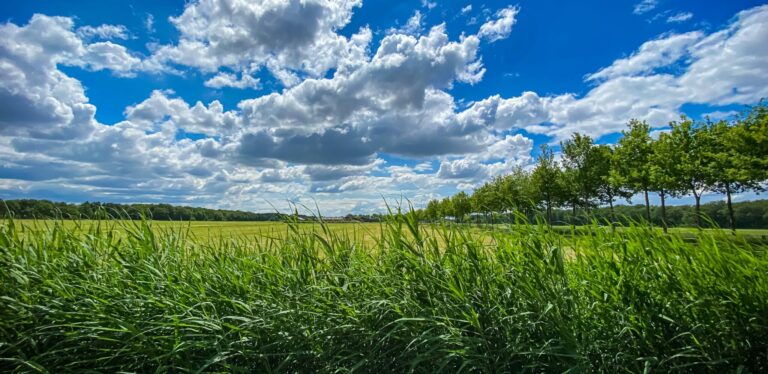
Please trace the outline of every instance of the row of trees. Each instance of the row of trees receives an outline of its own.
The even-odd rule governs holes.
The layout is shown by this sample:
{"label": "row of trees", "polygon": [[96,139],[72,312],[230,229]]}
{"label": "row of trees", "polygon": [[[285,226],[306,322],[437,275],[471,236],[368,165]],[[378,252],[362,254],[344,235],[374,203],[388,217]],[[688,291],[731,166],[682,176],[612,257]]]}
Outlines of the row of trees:
{"label": "row of trees", "polygon": [[[176,206],[168,204],[124,204],[93,202],[85,202],[81,204],[75,204],[32,199],[6,200],[0,199],[0,218],[11,216],[15,218],[28,219],[79,218],[89,219],[110,218],[122,218],[139,219],[144,217],[156,220],[191,221],[280,221],[285,219],[285,215],[280,213],[256,213],[244,211],[212,209],[184,206]],[[357,222],[379,222],[383,219],[381,214],[364,215],[358,214],[347,214],[346,216],[334,218],[325,217],[323,218],[332,221]],[[294,215],[302,221],[318,221],[318,216],[299,214],[296,210]]]}
{"label": "row of trees", "polygon": [[275,213],[257,213],[241,211],[212,209],[164,204],[124,204],[89,202],[78,204],[71,204],[60,202],[53,202],[46,200],[23,199],[19,200],[0,200],[0,217],[5,217],[11,215],[16,218],[34,218],[39,219],[62,218],[93,218],[122,217],[136,219],[147,217],[157,220],[200,221],[275,221],[283,219],[282,215]]}
{"label": "row of trees", "polygon": [[471,195],[461,192],[453,197],[430,201],[422,213],[428,219],[450,216],[462,221],[469,213],[487,214],[517,211],[528,215],[539,212],[543,213],[550,224],[553,219],[553,209],[567,207],[572,210],[572,217],[576,217],[578,209],[588,217],[596,207],[608,206],[612,221],[616,219],[614,204],[618,199],[627,199],[637,194],[643,194],[645,205],[645,220],[652,222],[649,194],[658,193],[661,205],[661,223],[665,231],[668,225],[666,201],[668,197],[694,196],[696,226],[702,226],[701,197],[707,191],[725,194],[728,213],[728,227],[736,228],[732,198],[734,194],[749,191],[763,191],[768,177],[768,109],[762,102],[733,121],[695,121],[684,117],[669,124],[669,131],[663,131],[654,140],[649,124],[643,121],[631,120],[615,146],[597,144],[588,136],[577,133],[561,144],[560,158],[546,145],[542,146],[535,168],[529,171],[519,168],[508,175],[495,178],[477,189]]}
{"label": "row of trees", "polygon": [[[637,204],[631,205],[617,204],[612,211],[607,205],[593,208],[588,216],[579,211],[575,217],[571,208],[556,208],[552,210],[552,224],[589,224],[593,218],[600,222],[614,221],[622,225],[627,225],[633,222],[647,221],[645,204]],[[761,229],[768,228],[768,200],[752,200],[740,202],[734,202],[732,206],[737,229]],[[700,204],[700,214],[704,218],[703,226],[729,227],[729,215],[727,203],[719,200]],[[666,207],[666,222],[669,227],[695,227],[697,223],[697,216],[695,212],[695,207],[691,205],[675,205]],[[482,213],[471,213],[464,216],[464,222],[480,224],[489,223],[515,223],[516,216],[507,212],[493,212],[488,214]],[[661,227],[662,223],[661,207],[657,205],[650,205],[651,224]],[[525,212],[527,218],[532,221],[539,217],[543,217],[543,209]],[[425,216],[427,209],[422,209],[420,218],[424,220],[432,220],[436,218]],[[438,203],[442,209],[444,203],[441,199]],[[449,217],[454,217],[450,214],[445,215]]]}

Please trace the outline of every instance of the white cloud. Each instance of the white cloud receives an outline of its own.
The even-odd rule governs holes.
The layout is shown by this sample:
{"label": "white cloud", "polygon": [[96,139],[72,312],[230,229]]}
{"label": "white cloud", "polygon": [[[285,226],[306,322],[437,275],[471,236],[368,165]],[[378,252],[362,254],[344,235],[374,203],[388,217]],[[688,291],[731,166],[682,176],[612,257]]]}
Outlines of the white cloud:
{"label": "white cloud", "polygon": [[247,88],[258,89],[261,87],[259,79],[247,74],[243,73],[239,79],[236,74],[220,72],[213,77],[204,82],[205,87],[218,88],[229,87],[243,89]]}
{"label": "white cloud", "polygon": [[315,77],[322,76],[331,69],[346,71],[359,64],[361,59],[367,56],[367,48],[371,38],[371,31],[365,28],[348,38],[336,32],[350,22],[353,9],[361,5],[361,0],[299,0],[251,2],[244,0],[199,0],[187,4],[183,13],[177,17],[171,17],[171,21],[181,34],[178,44],[159,46],[154,52],[150,62],[159,70],[167,69],[169,65],[181,65],[197,68],[207,72],[216,72],[223,66],[239,72],[254,65],[267,67],[284,82],[296,84],[296,80],[290,78],[292,72],[300,72]]}
{"label": "white cloud", "polygon": [[[439,90],[450,87],[454,81],[478,80],[481,66],[476,63],[477,38],[468,37],[459,42],[450,42],[441,26],[419,39],[396,34],[383,43],[376,56],[365,61],[358,78],[343,77],[315,80],[318,88],[327,83],[346,88],[348,94],[371,83],[364,106],[359,108],[353,103],[354,120],[346,127],[320,126],[303,136],[288,136],[277,126],[268,126],[269,138],[281,140],[268,158],[255,167],[253,161],[233,158],[244,130],[242,112],[226,111],[220,102],[188,104],[168,91],[155,91],[146,100],[126,108],[124,121],[108,126],[94,121],[95,106],[90,105],[81,83],[58,70],[58,64],[76,64],[95,70],[108,65],[117,70],[118,62],[88,56],[121,46],[106,42],[85,44],[74,35],[72,19],[39,16],[27,26],[3,25],[0,58],[0,92],[3,96],[0,120],[0,173],[13,182],[3,181],[0,187],[4,194],[8,193],[69,199],[144,201],[157,201],[247,209],[272,210],[267,201],[291,200],[305,202],[311,191],[326,195],[323,207],[330,213],[377,207],[382,195],[393,196],[404,190],[415,191],[422,180],[437,186],[446,186],[431,174],[420,175],[411,170],[388,171],[379,169],[384,162],[374,157],[381,147],[397,147],[398,119],[414,121],[412,131],[446,133],[447,142],[465,143],[468,138],[444,125],[446,118],[433,116],[438,108],[449,118],[453,110],[452,97]],[[368,128],[369,110],[382,110],[393,109],[392,116]],[[317,155],[307,151],[299,166],[290,165],[278,159],[291,159],[289,152],[320,149]],[[334,151],[349,148],[349,137],[357,138],[359,147],[332,159]],[[390,82],[391,75],[425,73],[421,80],[404,79]],[[183,132],[209,135],[201,140],[178,138]],[[411,94],[400,101],[398,86],[403,83]],[[455,148],[445,144],[430,151],[446,152]],[[416,152],[406,145],[399,152]],[[344,192],[344,198],[329,197]],[[415,193],[419,202],[427,198]],[[370,175],[376,169],[381,175]]]}
{"label": "white cloud", "polygon": [[[526,92],[522,96],[505,99],[495,96],[475,103],[459,116],[468,124],[490,126],[501,130],[524,129],[528,132],[553,136],[555,141],[565,139],[576,130],[596,137],[621,131],[627,120],[633,118],[648,120],[653,126],[664,126],[667,122],[678,118],[681,106],[686,103],[697,103],[714,105],[747,104],[756,102],[763,97],[768,97],[768,68],[764,63],[768,58],[768,45],[763,41],[768,39],[768,6],[762,6],[738,13],[733,23],[724,29],[708,35],[698,32],[667,36],[645,43],[631,57],[619,60],[587,78],[602,82],[580,98],[570,94],[543,97],[533,92]],[[680,74],[656,73],[655,69],[668,66],[681,60],[685,61]]]}
{"label": "white cloud", "polygon": [[84,90],[80,82],[67,76],[56,68],[57,64],[77,59],[86,53],[86,48],[78,37],[72,32],[73,23],[70,18],[34,15],[27,25],[20,27],[11,23],[0,25],[0,103],[2,107],[0,119],[0,134],[20,136],[73,137],[85,136],[93,130],[95,107],[89,103]]}
{"label": "white cloud", "polygon": [[678,61],[684,56],[688,54],[688,49],[703,38],[703,32],[695,31],[682,34],[678,34],[666,35],[654,40],[643,43],[639,49],[629,57],[617,60],[610,66],[602,69],[595,73],[588,76],[587,80],[601,80],[613,78],[621,76],[627,76],[651,72],[655,68],[667,66]]}
{"label": "white cloud", "polygon": [[693,14],[690,12],[681,12],[674,15],[668,17],[666,21],[668,23],[681,23],[689,20],[693,18]]}
{"label": "white cloud", "polygon": [[[115,38],[120,32],[120,27],[108,25],[88,28],[88,26],[79,28],[77,33],[73,31],[74,21],[67,17],[53,17],[37,14],[32,17],[27,25],[20,27],[10,22],[0,26],[0,35],[3,39],[2,44],[5,49],[3,53],[7,73],[12,69],[24,70],[33,68],[38,70],[38,74],[49,76],[57,72],[56,65],[78,66],[92,71],[111,70],[116,76],[133,77],[137,71],[142,69],[142,61],[122,46],[109,41],[86,43],[82,38]],[[42,77],[27,77],[33,80],[38,80]],[[24,64],[32,64],[37,66],[31,67]]]}
{"label": "white cloud", "polygon": [[169,125],[174,129],[180,129],[190,133],[198,133],[210,135],[227,135],[232,133],[235,129],[240,127],[240,118],[238,114],[231,111],[224,111],[223,105],[218,101],[213,101],[206,106],[199,101],[192,107],[180,98],[169,98],[166,93],[159,91],[153,91],[150,97],[142,102],[126,108],[125,113],[126,119],[142,129],[155,131]]}
{"label": "white cloud", "polygon": [[496,18],[488,21],[481,26],[478,35],[479,37],[484,38],[492,42],[507,38],[510,34],[513,26],[516,22],[516,17],[519,12],[519,8],[515,6],[510,6],[496,12],[495,16]]}
{"label": "white cloud", "polygon": [[407,21],[400,29],[391,29],[389,33],[400,33],[417,36],[423,32],[422,17],[423,19],[421,12],[417,10]]}
{"label": "white cloud", "polygon": [[[82,65],[88,69],[96,71],[103,70],[111,70],[115,75],[127,77],[135,76],[137,70],[141,69],[141,59],[130,54],[128,50],[123,46],[108,41],[90,44],[86,46],[86,51],[79,60]],[[77,59],[72,61],[78,61]]]}
{"label": "white cloud", "polygon": [[733,119],[739,115],[739,111],[715,111],[702,114],[702,117],[709,118],[714,121],[723,120],[729,120]]}
{"label": "white cloud", "polygon": [[[369,61],[347,76],[337,75],[330,79],[308,79],[280,94],[276,93],[241,102],[239,106],[246,122],[253,132],[242,137],[240,151],[249,158],[282,157],[287,161],[298,162],[297,153],[284,145],[314,150],[312,157],[319,163],[343,163],[345,159],[355,164],[368,163],[376,152],[389,152],[403,155],[461,153],[480,146],[452,122],[454,104],[452,97],[440,90],[452,87],[454,81],[473,83],[479,80],[484,71],[477,58],[479,40],[471,35],[458,42],[449,41],[443,25],[434,27],[427,35],[418,38],[402,34],[384,36],[376,53]],[[322,152],[332,153],[334,157],[325,156]]]}
{"label": "white cloud", "polygon": [[686,98],[689,102],[706,103],[717,105],[756,103],[760,98],[768,97],[768,69],[765,63],[768,59],[768,27],[768,6],[764,5],[738,13],[735,22],[725,29],[711,34],[697,44],[691,51],[691,62],[686,72],[679,79],[679,83],[688,93]]}
{"label": "white cloud", "polygon": [[77,34],[82,38],[97,38],[106,40],[117,39],[127,40],[129,37],[127,28],[122,25],[114,25],[104,24],[99,26],[84,26],[77,29]]}
{"label": "white cloud", "polygon": [[154,23],[154,15],[152,14],[147,14],[144,22],[144,26],[147,32],[151,34],[155,32]]}
{"label": "white cloud", "polygon": [[473,160],[465,159],[458,159],[451,161],[446,161],[442,162],[438,171],[437,176],[446,179],[470,179],[474,180],[479,179],[484,179],[488,176],[486,171],[481,164]]}
{"label": "white cloud", "polygon": [[657,7],[658,3],[658,0],[642,0],[642,1],[638,3],[634,6],[633,13],[637,15],[641,15],[649,12],[653,10]]}
{"label": "white cloud", "polygon": [[[370,46],[373,32],[367,27],[347,38],[336,33],[348,23],[356,3],[288,2],[297,8],[285,10],[271,2],[256,4],[207,0],[191,3],[175,21],[182,32],[179,44],[157,47],[150,62],[109,40],[90,43],[77,33],[72,18],[36,16],[26,25],[0,24],[0,176],[0,193],[5,195],[63,196],[69,199],[159,201],[271,211],[268,202],[293,201],[314,206],[313,196],[328,215],[381,208],[381,197],[409,196],[417,204],[462,188],[471,188],[487,178],[530,164],[533,141],[517,131],[548,135],[553,143],[577,131],[598,136],[620,131],[629,118],[646,119],[657,126],[677,117],[684,103],[719,105],[753,103],[768,94],[768,45],[768,5],[739,13],[731,24],[719,31],[666,34],[640,45],[637,51],[584,78],[594,86],[585,94],[542,95],[531,91],[507,98],[495,94],[466,106],[450,91],[455,85],[478,83],[485,72],[479,53],[481,41],[509,35],[517,15],[505,16],[503,10],[478,33],[451,40],[443,24],[411,36],[401,31],[382,36],[377,46]],[[153,91],[147,99],[125,108],[125,120],[109,125],[98,123],[83,84],[58,69],[64,64],[90,70],[107,69],[122,77],[157,66],[158,61],[174,65],[192,55],[189,64],[203,69],[209,87],[254,88],[259,83],[254,74],[263,67],[286,82],[283,90],[246,100],[228,111],[220,101],[188,103],[170,91]],[[282,12],[269,27],[280,27],[287,14],[300,14],[311,18],[307,41],[275,47],[266,52],[253,40],[267,11]],[[297,56],[315,59],[321,62],[284,64],[282,58]],[[315,15],[302,7],[340,10],[338,14]],[[389,155],[407,159],[408,166],[386,163]],[[224,22],[227,11],[239,12],[231,25]],[[338,57],[340,61],[325,65],[326,54]],[[205,134],[198,140],[183,137],[185,133]],[[322,66],[332,66],[337,72],[329,77]],[[239,51],[227,42],[244,42]],[[288,35],[285,40],[300,40],[299,35]],[[237,31],[246,36],[225,35]],[[428,194],[419,190],[430,185]]]}
{"label": "white cloud", "polygon": [[472,4],[469,4],[461,8],[461,14],[467,14],[472,11],[473,7]]}

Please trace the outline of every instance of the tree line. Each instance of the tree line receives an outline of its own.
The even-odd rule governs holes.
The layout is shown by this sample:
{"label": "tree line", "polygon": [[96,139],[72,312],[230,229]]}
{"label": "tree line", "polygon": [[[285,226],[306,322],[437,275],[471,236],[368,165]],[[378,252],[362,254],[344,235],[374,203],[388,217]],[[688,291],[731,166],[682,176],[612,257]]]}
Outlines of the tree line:
{"label": "tree line", "polygon": [[[169,221],[282,221],[286,219],[286,214],[276,212],[272,213],[258,213],[235,210],[226,210],[184,206],[176,206],[168,204],[125,204],[94,202],[85,202],[80,204],[31,199],[5,200],[0,199],[0,218],[10,217],[24,219],[52,219],[56,218],[73,219],[95,219],[118,218],[133,219],[150,218],[154,220]],[[348,214],[337,218],[321,217],[325,220],[345,222],[382,222],[382,214]],[[321,219],[318,215],[299,214],[297,210],[290,215],[302,221],[317,221]]]}
{"label": "tree line", "polygon": [[[665,205],[669,197],[693,196],[694,200],[693,225],[702,227],[705,216],[702,212],[701,196],[706,192],[722,193],[725,197],[726,227],[736,228],[736,214],[732,200],[734,194],[750,191],[765,191],[768,175],[768,107],[762,102],[730,121],[693,120],[683,116],[680,120],[669,122],[669,130],[660,132],[657,137],[652,137],[650,125],[646,121],[631,120],[615,145],[596,144],[592,138],[576,132],[567,140],[560,143],[560,154],[558,158],[549,146],[543,145],[533,170],[518,168],[508,175],[497,177],[476,189],[471,195],[464,192],[439,200],[431,200],[420,213],[425,219],[436,220],[448,216],[460,221],[465,220],[468,215],[490,217],[494,214],[515,212],[529,216],[542,215],[550,225],[555,221],[555,212],[566,208],[570,210],[570,223],[593,218],[606,211],[608,220],[614,222],[620,219],[614,203],[622,198],[628,202],[633,195],[642,194],[644,201],[644,220],[651,223],[656,221],[666,230],[671,223],[678,224],[680,220],[670,219],[670,208]],[[649,199],[651,193],[658,194],[660,202],[658,218],[654,219]]]}
{"label": "tree line", "polygon": [[44,200],[25,199],[17,200],[0,200],[0,217],[7,217],[11,215],[15,218],[30,219],[77,218],[111,218],[115,217],[133,219],[150,218],[156,220],[194,221],[278,221],[283,219],[283,215],[278,213],[257,213],[242,211],[213,209],[165,204],[124,204],[93,202],[86,202],[79,204],[74,204]]}

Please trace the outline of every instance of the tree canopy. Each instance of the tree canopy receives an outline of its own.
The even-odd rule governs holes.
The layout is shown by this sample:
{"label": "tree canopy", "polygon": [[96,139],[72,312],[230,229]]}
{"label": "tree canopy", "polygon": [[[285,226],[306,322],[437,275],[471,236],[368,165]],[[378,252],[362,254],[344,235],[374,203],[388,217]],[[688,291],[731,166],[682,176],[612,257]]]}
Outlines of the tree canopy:
{"label": "tree canopy", "polygon": [[[693,219],[695,226],[702,226],[701,198],[705,192],[725,194],[726,220],[725,225],[735,229],[740,224],[732,200],[733,194],[749,191],[765,191],[768,175],[768,110],[762,102],[732,121],[696,121],[683,117],[655,130],[646,121],[630,120],[626,129],[615,145],[598,144],[589,136],[577,132],[561,143],[559,160],[553,150],[546,145],[542,147],[535,166],[531,169],[516,168],[510,174],[496,177],[475,189],[471,195],[461,192],[461,198],[429,201],[425,218],[434,220],[448,215],[461,222],[467,214],[477,213],[489,218],[514,212],[531,217],[542,212],[548,222],[555,220],[554,210],[567,207],[571,210],[569,222],[576,223],[580,217],[593,218],[593,209],[608,205],[608,219],[616,221],[614,202],[618,199],[627,199],[636,194],[642,194],[644,201],[644,220],[664,227]],[[668,197],[681,197],[692,195],[695,203],[691,213],[686,212],[686,220],[669,216],[679,213],[680,208],[668,209],[666,202]],[[649,193],[658,193],[661,204],[658,214],[650,205]],[[455,209],[456,201],[470,201],[469,209]]]}

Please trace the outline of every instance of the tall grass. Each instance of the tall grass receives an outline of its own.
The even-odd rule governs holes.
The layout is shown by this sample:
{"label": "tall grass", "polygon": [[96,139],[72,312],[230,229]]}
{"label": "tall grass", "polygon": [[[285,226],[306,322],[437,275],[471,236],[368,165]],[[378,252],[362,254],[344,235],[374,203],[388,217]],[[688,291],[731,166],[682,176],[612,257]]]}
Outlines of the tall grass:
{"label": "tall grass", "polygon": [[0,228],[0,371],[108,371],[357,372],[385,371],[578,372],[719,371],[766,372],[768,368],[768,260],[765,249],[729,238],[719,232],[703,233],[695,244],[640,226],[613,231],[596,227],[566,237],[541,225],[515,225],[509,232],[485,234],[455,226],[423,227],[409,213],[389,215],[374,246],[354,233],[335,232],[322,225],[320,232],[308,232],[290,221],[285,236],[259,240],[229,239],[197,240],[186,230],[157,230],[149,220],[126,224],[110,221],[78,230],[55,222],[46,230],[29,234],[9,219]]}

